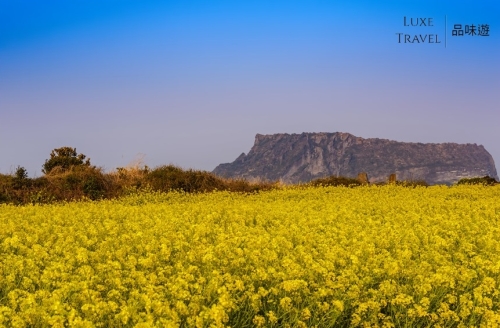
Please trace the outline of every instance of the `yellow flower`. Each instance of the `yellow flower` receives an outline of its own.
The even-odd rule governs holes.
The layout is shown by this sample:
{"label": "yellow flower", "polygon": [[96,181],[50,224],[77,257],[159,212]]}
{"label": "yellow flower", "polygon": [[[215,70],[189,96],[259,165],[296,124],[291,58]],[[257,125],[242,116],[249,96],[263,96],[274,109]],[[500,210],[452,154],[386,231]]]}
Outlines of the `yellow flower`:
{"label": "yellow flower", "polygon": [[311,313],[309,309],[307,308],[306,308],[301,311],[301,319],[305,321],[309,320],[311,317]]}
{"label": "yellow flower", "polygon": [[339,311],[342,312],[344,309],[344,305],[342,301],[338,300],[334,300],[332,303],[335,308]]}
{"label": "yellow flower", "polygon": [[280,303],[279,303],[281,307],[285,310],[287,310],[291,309],[292,303],[292,301],[290,297],[283,297],[282,299],[281,297]]}
{"label": "yellow flower", "polygon": [[500,326],[498,310],[500,259],[500,232],[498,225],[500,187],[467,186],[410,188],[392,185],[354,188],[320,187],[289,187],[248,195],[226,192],[192,194],[173,192],[167,194],[144,192],[113,200],[32,206],[0,205],[0,295],[0,327],[39,326],[111,327],[115,326],[174,327],[182,325],[193,327],[225,327],[234,320],[234,325],[251,322],[256,326],[321,326],[330,322],[337,326],[357,325],[361,327],[423,326],[425,321],[432,326]]}
{"label": "yellow flower", "polygon": [[266,320],[263,316],[257,315],[253,318],[252,322],[258,327],[261,327],[265,325],[266,321]]}
{"label": "yellow flower", "polygon": [[268,317],[269,322],[272,324],[274,324],[278,322],[278,318],[274,312],[272,311],[268,311],[267,315]]}

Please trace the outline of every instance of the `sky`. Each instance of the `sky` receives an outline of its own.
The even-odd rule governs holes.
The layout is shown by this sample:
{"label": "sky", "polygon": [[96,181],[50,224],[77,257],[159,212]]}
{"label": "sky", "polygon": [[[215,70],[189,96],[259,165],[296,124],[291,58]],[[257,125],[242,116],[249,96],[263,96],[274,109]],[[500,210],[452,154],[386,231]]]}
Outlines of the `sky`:
{"label": "sky", "polygon": [[[92,1],[10,1],[0,0],[0,173],[9,174],[19,165],[26,168],[30,176],[42,176],[41,168],[53,149],[69,145],[90,158],[91,163],[109,171],[140,161],[151,167],[169,164],[210,171],[221,163],[231,162],[252,147],[256,133],[347,132],[362,138],[379,138],[410,142],[437,143],[448,142],[481,144],[489,151],[500,169],[500,2],[495,1],[293,1],[149,1]],[[456,23],[470,33],[473,24],[475,35],[452,36]],[[489,25],[489,36],[476,35],[480,25]],[[406,33],[410,39],[427,42],[404,42]]]}

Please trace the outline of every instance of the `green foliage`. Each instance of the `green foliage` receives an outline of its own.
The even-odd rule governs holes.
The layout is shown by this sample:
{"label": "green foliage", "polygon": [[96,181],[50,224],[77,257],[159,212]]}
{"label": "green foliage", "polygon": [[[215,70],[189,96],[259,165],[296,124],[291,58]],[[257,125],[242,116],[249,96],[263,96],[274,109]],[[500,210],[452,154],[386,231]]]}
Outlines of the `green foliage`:
{"label": "green foliage", "polygon": [[28,178],[28,174],[26,169],[23,167],[19,166],[16,168],[15,177],[18,180],[24,180]]}
{"label": "green foliage", "polygon": [[83,192],[85,196],[93,200],[95,200],[100,199],[104,197],[106,188],[104,180],[101,176],[97,175],[93,175],[84,180],[82,186]]}
{"label": "green foliage", "polygon": [[8,203],[9,201],[9,199],[8,194],[7,196],[4,192],[0,191],[0,204],[4,203]]}
{"label": "green foliage", "polygon": [[457,182],[457,185],[487,185],[489,186],[498,184],[499,182],[497,181],[493,178],[489,176],[483,176],[485,177],[465,178],[462,179]]}
{"label": "green foliage", "polygon": [[45,190],[40,190],[30,193],[29,196],[28,203],[35,205],[49,204],[54,202],[56,200],[55,196],[51,195]]}
{"label": "green foliage", "polygon": [[66,171],[73,166],[90,166],[90,159],[85,160],[86,156],[82,154],[77,154],[76,149],[77,148],[65,147],[53,149],[50,155],[50,159],[46,160],[42,167],[42,171],[45,175],[51,173],[54,169],[59,168],[58,172],[59,171]]}
{"label": "green foliage", "polygon": [[28,187],[30,183],[30,179],[28,179],[28,175],[27,171],[24,167],[18,166],[15,173],[13,177],[13,188],[16,189],[22,189]]}
{"label": "green foliage", "polygon": [[153,190],[161,191],[180,190],[187,192],[206,191],[212,191],[216,189],[220,190],[225,189],[224,183],[222,179],[215,176],[211,172],[191,170],[186,171],[173,165],[166,166],[161,166],[154,169],[146,175],[146,182],[151,186]]}
{"label": "green foliage", "polygon": [[95,200],[105,197],[107,186],[105,174],[103,174],[99,168],[87,166],[74,166],[67,171],[47,176],[47,183],[50,193],[60,200],[69,200],[85,198]]}
{"label": "green foliage", "polygon": [[9,190],[12,188],[11,177],[7,175],[0,174],[0,204],[3,203],[8,203],[10,200],[9,194]]}
{"label": "green foliage", "polygon": [[216,190],[227,190],[237,192],[254,192],[276,188],[277,182],[267,182],[251,183],[242,179],[237,180],[225,179],[219,177],[210,172],[197,170],[184,170],[173,165],[165,165],[156,168],[148,172],[145,176],[145,182],[152,190],[166,192],[173,190],[178,190],[186,192],[208,192]]}

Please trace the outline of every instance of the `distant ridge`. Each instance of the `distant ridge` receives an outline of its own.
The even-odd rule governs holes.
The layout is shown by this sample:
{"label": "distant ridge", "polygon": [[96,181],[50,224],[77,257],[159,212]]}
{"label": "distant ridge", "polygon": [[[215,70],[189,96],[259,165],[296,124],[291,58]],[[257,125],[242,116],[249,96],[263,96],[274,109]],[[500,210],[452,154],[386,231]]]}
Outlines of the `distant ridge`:
{"label": "distant ridge", "polygon": [[463,178],[483,176],[488,175],[498,180],[496,168],[492,157],[482,145],[449,143],[417,143],[399,142],[385,139],[371,138],[366,139],[347,133],[337,132],[333,133],[316,133],[256,135],[254,144],[248,154],[243,153],[233,162],[218,165],[212,172],[225,178],[244,178],[250,180],[280,180],[286,183],[308,182],[313,179],[332,175],[350,177],[356,177],[359,172],[367,172],[370,183],[384,181],[392,173],[396,173],[398,180],[413,180],[422,179],[431,184],[451,184]]}

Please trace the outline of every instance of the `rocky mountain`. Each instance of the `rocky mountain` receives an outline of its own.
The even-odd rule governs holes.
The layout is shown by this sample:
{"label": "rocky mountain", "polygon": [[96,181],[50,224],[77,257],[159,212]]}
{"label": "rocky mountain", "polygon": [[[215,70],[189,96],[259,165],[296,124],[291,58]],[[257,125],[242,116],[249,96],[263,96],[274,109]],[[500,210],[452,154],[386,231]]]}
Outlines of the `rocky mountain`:
{"label": "rocky mountain", "polygon": [[465,177],[475,177],[488,175],[498,180],[496,168],[492,157],[482,145],[447,143],[410,143],[374,138],[365,139],[346,133],[317,133],[256,135],[254,144],[248,154],[242,153],[234,162],[218,165],[212,172],[220,176],[230,178],[244,178],[248,180],[280,180],[285,183],[307,182],[313,179],[332,175],[350,177],[356,177],[359,172],[367,172],[370,182],[386,181],[391,172],[396,174],[398,180],[424,180],[431,184],[451,184]]}

